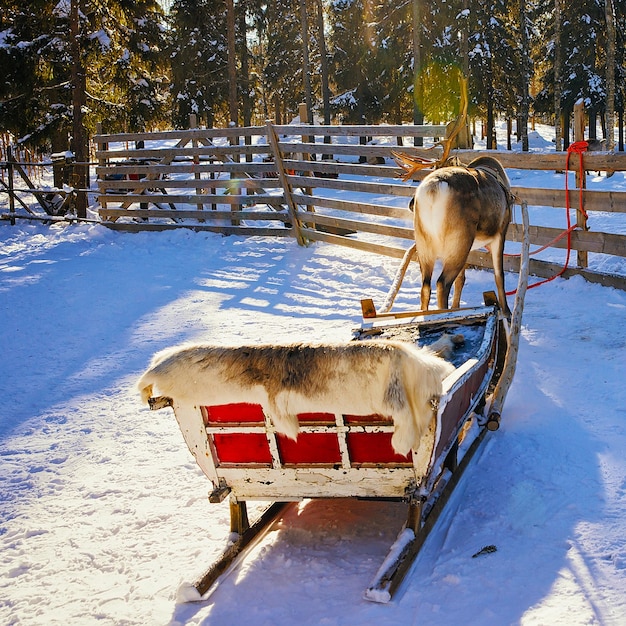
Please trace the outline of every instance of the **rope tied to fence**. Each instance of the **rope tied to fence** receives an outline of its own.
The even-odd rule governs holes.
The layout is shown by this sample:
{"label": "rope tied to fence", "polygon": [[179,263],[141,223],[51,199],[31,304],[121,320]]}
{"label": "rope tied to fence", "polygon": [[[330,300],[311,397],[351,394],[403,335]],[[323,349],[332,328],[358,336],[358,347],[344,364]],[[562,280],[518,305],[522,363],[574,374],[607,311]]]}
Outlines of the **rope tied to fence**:
{"label": "rope tied to fence", "polygon": [[[570,158],[572,154],[577,154],[579,158],[578,171],[581,181],[585,173],[583,161],[583,155],[588,147],[588,141],[579,141],[573,143],[568,147],[566,155],[565,174],[565,204],[567,228],[553,239],[549,242],[537,249],[532,251],[529,255],[535,255],[550,247],[563,238],[567,236],[566,255],[565,263],[562,268],[553,276],[528,286],[527,289],[531,289],[542,285],[552,281],[564,274],[568,267],[571,254],[571,234],[575,229],[584,227],[575,222],[572,226],[570,217],[569,178],[569,170]],[[587,214],[584,208],[583,195],[583,190],[582,185],[579,189],[579,203],[578,210],[580,215],[587,219]],[[515,295],[516,289],[507,293],[507,295]],[[519,255],[505,255],[508,256],[521,256]]]}

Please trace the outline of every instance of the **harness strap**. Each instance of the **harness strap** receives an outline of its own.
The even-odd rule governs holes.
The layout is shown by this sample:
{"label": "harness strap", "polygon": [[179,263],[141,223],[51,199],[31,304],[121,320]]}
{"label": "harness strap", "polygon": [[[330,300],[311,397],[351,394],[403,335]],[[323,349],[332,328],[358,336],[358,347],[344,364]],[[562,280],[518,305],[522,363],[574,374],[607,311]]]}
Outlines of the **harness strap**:
{"label": "harness strap", "polygon": [[509,208],[514,204],[516,199],[515,195],[511,193],[509,186],[496,169],[486,166],[478,165],[480,166],[473,166],[472,169],[478,170],[485,173],[489,175],[496,180],[504,192],[506,197]]}

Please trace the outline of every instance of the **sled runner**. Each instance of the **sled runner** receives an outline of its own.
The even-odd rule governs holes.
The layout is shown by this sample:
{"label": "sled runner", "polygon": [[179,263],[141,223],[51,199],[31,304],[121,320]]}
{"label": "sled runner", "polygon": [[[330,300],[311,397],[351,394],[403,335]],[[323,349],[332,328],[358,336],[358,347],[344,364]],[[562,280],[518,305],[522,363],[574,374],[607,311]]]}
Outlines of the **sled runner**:
{"label": "sled runner", "polygon": [[[268,528],[289,502],[312,498],[366,498],[407,502],[407,517],[400,534],[363,597],[374,602],[388,602],[404,578],[460,477],[488,432],[498,429],[502,406],[514,372],[528,268],[526,240],[522,257],[518,290],[510,323],[500,310],[493,292],[486,293],[484,306],[444,311],[377,314],[371,302],[364,301],[364,324],[353,332],[355,342],[402,341],[424,346],[436,344],[444,334],[457,336],[457,344],[449,358],[455,368],[443,381],[443,391],[433,404],[431,422],[417,445],[406,454],[399,454],[392,445],[394,426],[393,416],[348,414],[329,411],[298,414],[299,430],[296,440],[282,434],[256,401],[248,399],[243,391],[239,402],[213,406],[181,406],[175,397],[159,396],[148,399],[152,410],[172,406],[184,438],[197,463],[214,486],[208,498],[212,503],[230,499],[231,531],[235,536],[218,561],[185,592],[184,600],[200,600],[229,568]],[[246,501],[274,502],[255,523],[249,524]]]}

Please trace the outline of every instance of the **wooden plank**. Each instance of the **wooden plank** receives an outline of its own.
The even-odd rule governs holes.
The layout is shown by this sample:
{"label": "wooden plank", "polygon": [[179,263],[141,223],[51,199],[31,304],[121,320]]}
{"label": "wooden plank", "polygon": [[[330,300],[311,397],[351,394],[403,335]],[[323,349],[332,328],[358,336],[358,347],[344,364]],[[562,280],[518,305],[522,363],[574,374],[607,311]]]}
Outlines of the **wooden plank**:
{"label": "wooden plank", "polygon": [[[299,153],[322,155],[336,155],[360,157],[381,157],[389,159],[393,161],[392,151],[408,151],[409,149],[390,144],[374,144],[376,145],[337,143],[333,144],[323,143],[306,143],[281,141],[281,148],[286,154],[295,153]],[[437,155],[427,151],[421,150],[432,157]]]}
{"label": "wooden plank", "polygon": [[[365,163],[359,163],[350,161],[328,160],[322,160],[306,161],[295,159],[285,159],[284,162],[287,168],[299,172],[303,171],[318,172],[321,174],[346,175],[353,175],[393,179],[399,179],[403,173],[402,169],[396,166],[384,165],[372,165]],[[325,176],[319,176],[316,178],[322,178]]]}
{"label": "wooden plank", "polygon": [[[400,179],[405,172],[404,170],[396,165],[389,165],[388,162],[394,160],[388,153],[385,157],[388,161],[384,164],[378,164],[374,165],[367,163],[360,163],[356,161],[326,160],[305,161],[293,158],[284,159],[285,166],[290,169],[296,170],[300,176],[302,171],[306,171],[339,174],[351,174],[364,176],[394,179]],[[429,170],[417,173],[415,180],[419,180],[425,177],[431,171]],[[329,153],[326,149],[324,153]],[[333,154],[337,151],[332,150]]]}
{"label": "wooden plank", "polygon": [[130,193],[128,194],[102,194],[97,198],[104,200],[108,203],[112,203],[116,202],[125,204],[134,203],[147,203],[145,202],[164,204],[197,204],[197,202],[233,205],[244,204],[250,205],[272,203],[272,204],[285,203],[286,199],[282,196],[265,194],[243,195],[219,194],[201,194],[197,195],[191,194],[141,193]]}
{"label": "wooden plank", "polygon": [[[572,249],[605,254],[622,257],[626,257],[626,236],[594,231],[573,230],[570,234],[571,240],[570,244]],[[544,246],[550,242],[552,248],[558,248],[562,249],[567,247],[567,236],[553,243],[554,238],[562,234],[564,229],[535,226],[530,226],[529,231],[532,245]],[[507,233],[507,240],[517,242],[522,241],[523,230],[520,224],[511,224]]]}
{"label": "wooden plank", "polygon": [[[564,171],[567,157],[567,153],[530,153],[493,150],[457,150],[453,153],[463,163],[467,164],[472,160],[481,156],[491,156],[495,158],[506,168],[516,169]],[[626,153],[616,153],[588,152],[583,156],[585,171],[621,171],[626,170]],[[434,152],[427,149],[397,147],[394,151],[431,158]],[[576,172],[579,168],[578,158],[570,158],[568,170]]]}
{"label": "wooden plank", "polygon": [[107,208],[99,210],[101,217],[118,219],[124,217],[144,219],[154,218],[157,219],[169,218],[174,219],[191,219],[212,221],[236,219],[244,219],[250,221],[274,221],[289,222],[291,218],[286,210],[278,212],[279,211],[225,211],[204,209],[203,211],[193,210],[149,209],[124,209]]}
{"label": "wooden plank", "polygon": [[200,232],[204,231],[224,235],[255,236],[282,237],[294,237],[294,233],[292,228],[239,226],[216,226],[204,224],[180,223],[173,224],[143,223],[102,222],[102,225],[112,230],[128,232],[143,232],[147,231],[158,232],[179,229],[183,228]]}
{"label": "wooden plank", "polygon": [[320,178],[309,176],[300,176],[291,175],[286,176],[293,187],[301,188],[305,187],[331,189],[381,195],[391,195],[403,197],[411,197],[415,191],[415,187],[408,184],[361,181],[356,181]]}
{"label": "wooden plank", "polygon": [[358,137],[365,136],[378,137],[382,136],[395,137],[444,137],[446,133],[446,125],[331,125],[327,126],[321,125],[275,125],[277,134],[285,136],[302,135],[347,137]]}
{"label": "wooden plank", "polygon": [[[247,163],[221,162],[217,163],[201,162],[195,165],[191,159],[187,161],[175,161],[169,164],[162,164],[156,163],[151,165],[131,164],[122,164],[105,167],[96,167],[96,175],[103,181],[106,175],[127,175],[136,174],[142,177],[151,174],[158,176],[159,181],[169,174],[192,174],[196,173],[217,174],[226,174],[239,173],[244,176],[249,173],[262,175],[269,173],[275,173],[277,167],[272,163]],[[273,175],[272,179],[277,178]]]}
{"label": "wooden plank", "polygon": [[309,204],[314,205],[320,208],[326,208],[339,210],[353,213],[373,215],[396,218],[413,222],[413,214],[406,208],[400,208],[353,201],[294,193],[293,198],[299,204]]}
{"label": "wooden plank", "polygon": [[[253,191],[260,190],[264,190],[268,187],[273,188],[279,188],[282,193],[282,188],[278,186],[278,179],[249,178],[243,177],[239,179],[213,179],[203,178],[199,180],[193,178],[185,179],[160,179],[155,181],[154,179],[126,180],[107,180],[101,181],[107,189],[126,189],[131,186],[135,189],[181,189],[191,188],[195,189],[199,182],[201,187],[208,188],[231,189],[234,183],[238,187]],[[276,183],[272,186],[272,180]]]}
{"label": "wooden plank", "polygon": [[483,427],[465,454],[427,515],[422,526],[412,541],[408,543],[403,552],[397,560],[386,572],[381,572],[378,579],[373,582],[364,594],[365,599],[372,601],[384,603],[391,599],[405,578],[419,552],[441,515],[455,488],[460,481],[464,473],[476,452],[483,443],[487,430]]}
{"label": "wooden plank", "polygon": [[[622,192],[598,191],[592,191],[584,189],[583,194],[584,207],[586,211],[618,212],[626,212],[626,193]],[[519,197],[519,201],[525,201],[532,206],[546,206],[566,208],[566,195],[564,189],[551,189],[512,187],[513,194]],[[574,208],[579,205],[579,189],[569,189],[569,207]]]}
{"label": "wooden plank", "polygon": [[401,248],[397,248],[380,244],[376,244],[348,238],[343,236],[320,232],[309,228],[302,228],[302,232],[308,239],[318,241],[323,241],[327,243],[331,243],[359,250],[401,259],[404,256],[405,250]]}
{"label": "wooden plank", "polygon": [[[576,276],[581,276],[588,282],[616,288],[626,290],[626,276],[603,273],[581,268],[569,267],[561,276],[566,279]],[[562,269],[562,264],[530,258],[529,271],[531,276],[543,278],[550,278],[560,273]],[[482,251],[471,251],[468,260],[469,267],[483,269],[493,269],[490,254]],[[518,272],[520,259],[516,256],[504,256],[504,269],[508,272]]]}
{"label": "wooden plank", "polygon": [[[380,156],[392,159],[391,151],[426,158],[437,158],[441,153],[440,149],[423,148],[399,146],[388,144],[367,145],[355,144],[343,144],[301,143],[293,141],[281,141],[281,148],[286,152],[305,152],[311,154],[326,154],[350,156]],[[491,156],[497,159],[505,168],[517,169],[565,171],[567,153],[530,153],[490,150],[457,150],[453,153],[462,163],[469,164],[473,159],[483,156]],[[621,154],[594,152],[588,152],[583,155],[583,164],[586,171],[622,171],[626,169],[626,154]],[[568,166],[569,171],[578,171],[580,166],[577,158],[570,158]]]}
{"label": "wooden plank", "polygon": [[316,213],[298,212],[297,215],[301,220],[310,223],[328,226],[341,229],[366,233],[381,234],[391,237],[413,240],[413,228],[397,227],[369,222],[353,220],[337,217],[323,215]]}
{"label": "wooden plank", "polygon": [[359,157],[362,156],[378,156],[391,158],[391,150],[395,147],[390,145],[375,145],[357,144],[341,143],[331,144],[288,141],[283,140],[280,145],[282,150],[287,154],[298,154],[303,153],[321,155],[338,155]]}
{"label": "wooden plank", "polygon": [[301,225],[296,217],[297,207],[294,202],[292,196],[292,188],[284,167],[283,160],[283,155],[278,137],[274,127],[271,122],[267,122],[267,133],[269,142],[271,146],[274,159],[287,204],[289,212],[292,217],[296,238],[299,245],[305,245],[305,241],[303,237]]}
{"label": "wooden plank", "polygon": [[530,242],[529,235],[529,220],[527,207],[524,202],[521,207],[523,222],[523,239],[518,282],[515,297],[515,302],[511,317],[509,328],[508,345],[502,372],[495,387],[488,413],[487,428],[492,431],[499,429],[502,408],[515,373],[518,353],[525,296],[528,286]]}
{"label": "wooden plank", "polygon": [[185,147],[147,148],[141,149],[125,149],[101,151],[96,150],[96,158],[100,159],[131,158],[141,159],[185,157],[193,160],[193,156],[218,158],[219,157],[228,157],[232,155],[249,154],[268,154],[268,147],[264,145],[251,145],[213,146]]}
{"label": "wooden plank", "polygon": [[127,133],[117,133],[113,134],[99,133],[94,136],[94,143],[122,143],[140,141],[172,141],[183,140],[187,143],[195,139],[210,138],[210,139],[237,136],[265,136],[266,130],[264,126],[258,126],[256,127],[218,128],[188,129],[170,130],[149,132]]}

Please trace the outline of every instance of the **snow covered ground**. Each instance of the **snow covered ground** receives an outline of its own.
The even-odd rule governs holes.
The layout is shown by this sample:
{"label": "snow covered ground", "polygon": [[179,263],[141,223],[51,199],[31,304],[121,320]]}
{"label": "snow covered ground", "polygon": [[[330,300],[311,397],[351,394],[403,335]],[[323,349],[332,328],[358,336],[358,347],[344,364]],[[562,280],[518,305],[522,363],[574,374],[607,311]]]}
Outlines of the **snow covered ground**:
{"label": "snow covered ground", "polygon": [[[501,430],[492,434],[472,463],[395,600],[389,605],[370,604],[361,597],[405,519],[402,504],[348,501],[309,501],[295,506],[209,598],[198,604],[176,604],[178,585],[199,575],[224,547],[228,533],[228,505],[208,503],[209,483],[190,456],[171,411],[151,412],[141,405],[134,384],[155,350],[188,340],[224,343],[351,338],[351,329],[360,323],[360,298],[368,296],[382,302],[399,261],[324,244],[301,249],[293,240],[231,237],[189,232],[122,234],[94,225],[50,226],[21,222],[0,224],[0,453],[0,623],[24,626],[55,625],[308,625],[351,626],[413,624],[432,626],[626,624],[626,322],[626,293],[573,279],[554,281],[527,293],[517,372],[505,406]],[[462,300],[478,304],[483,291],[494,287],[490,272],[470,272]],[[397,299],[397,308],[414,308],[418,302],[419,270],[412,266]],[[624,190],[623,174],[597,183]],[[471,558],[486,545],[496,545],[495,552]],[[615,269],[626,275],[626,262]]]}

